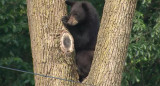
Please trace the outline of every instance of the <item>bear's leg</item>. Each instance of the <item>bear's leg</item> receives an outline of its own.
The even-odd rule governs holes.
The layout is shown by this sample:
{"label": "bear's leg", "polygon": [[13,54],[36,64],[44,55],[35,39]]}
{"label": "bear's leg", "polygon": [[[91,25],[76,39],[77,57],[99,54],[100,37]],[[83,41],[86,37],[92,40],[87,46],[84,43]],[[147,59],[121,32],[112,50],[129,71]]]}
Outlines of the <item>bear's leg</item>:
{"label": "bear's leg", "polygon": [[86,78],[88,76],[92,62],[93,57],[94,53],[94,51],[93,50],[90,50],[86,51],[80,51],[76,53],[76,63],[78,67],[79,79],[80,82],[82,82],[84,78]]}

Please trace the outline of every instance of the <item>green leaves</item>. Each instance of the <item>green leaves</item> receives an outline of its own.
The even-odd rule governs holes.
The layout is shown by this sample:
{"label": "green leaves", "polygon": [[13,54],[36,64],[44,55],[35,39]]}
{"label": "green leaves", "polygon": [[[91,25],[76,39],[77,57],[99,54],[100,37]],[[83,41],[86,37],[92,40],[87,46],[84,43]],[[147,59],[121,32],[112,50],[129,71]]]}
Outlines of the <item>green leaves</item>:
{"label": "green leaves", "polygon": [[159,63],[160,57],[160,15],[160,9],[156,9],[159,7],[158,3],[160,3],[160,1],[158,0],[139,0],[137,6],[137,7],[133,21],[133,26],[130,39],[130,44],[129,44],[127,61],[124,73],[125,74],[123,77],[122,86],[159,86],[160,84],[160,79],[156,77],[160,77],[160,68],[159,70],[160,61]]}
{"label": "green leaves", "polygon": [[[0,65],[24,70],[28,71],[32,71],[32,61],[30,45],[30,41],[28,29],[27,15],[26,2],[25,0],[0,0]],[[0,80],[1,86],[33,86],[34,84],[33,76],[31,75],[26,74],[8,70],[2,69],[0,67]]]}
{"label": "green leaves", "polygon": [[[0,72],[1,76],[0,74],[1,79],[0,77],[0,82],[2,86],[24,86],[28,85],[30,86],[34,86],[34,84],[33,75],[23,73],[15,71],[8,70],[6,69],[2,69],[1,67]],[[20,58],[18,57],[8,57],[10,58],[6,58],[0,59],[0,65],[2,65],[6,67],[14,68],[23,70],[32,71],[32,65],[25,62]]]}

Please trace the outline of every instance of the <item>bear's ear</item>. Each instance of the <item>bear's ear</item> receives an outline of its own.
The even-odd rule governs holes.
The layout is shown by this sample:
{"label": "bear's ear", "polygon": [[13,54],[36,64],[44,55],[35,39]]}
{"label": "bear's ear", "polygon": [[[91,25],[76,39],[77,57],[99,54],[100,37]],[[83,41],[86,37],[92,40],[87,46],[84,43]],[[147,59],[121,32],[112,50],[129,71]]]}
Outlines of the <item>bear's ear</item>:
{"label": "bear's ear", "polygon": [[65,3],[69,6],[73,6],[73,5],[75,2],[74,1],[66,0]]}
{"label": "bear's ear", "polygon": [[87,3],[82,3],[82,6],[85,11],[88,11],[88,7]]}

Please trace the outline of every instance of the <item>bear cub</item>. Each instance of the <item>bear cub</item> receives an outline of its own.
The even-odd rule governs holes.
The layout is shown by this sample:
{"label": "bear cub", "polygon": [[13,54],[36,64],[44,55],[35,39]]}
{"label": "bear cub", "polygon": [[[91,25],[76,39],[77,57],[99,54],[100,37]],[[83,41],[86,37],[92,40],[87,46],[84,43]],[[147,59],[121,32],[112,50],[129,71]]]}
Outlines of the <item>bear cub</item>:
{"label": "bear cub", "polygon": [[77,66],[78,66],[79,80],[82,82],[85,77],[87,77],[88,73],[89,73],[92,62],[93,57],[96,43],[97,39],[97,35],[99,30],[99,16],[96,10],[92,5],[92,4],[86,1],[72,1],[66,0],[65,3],[69,6],[71,6],[71,9],[69,15],[65,16],[63,16],[62,21],[64,25],[69,31],[73,37],[74,41],[74,43],[76,54],[75,58]]}

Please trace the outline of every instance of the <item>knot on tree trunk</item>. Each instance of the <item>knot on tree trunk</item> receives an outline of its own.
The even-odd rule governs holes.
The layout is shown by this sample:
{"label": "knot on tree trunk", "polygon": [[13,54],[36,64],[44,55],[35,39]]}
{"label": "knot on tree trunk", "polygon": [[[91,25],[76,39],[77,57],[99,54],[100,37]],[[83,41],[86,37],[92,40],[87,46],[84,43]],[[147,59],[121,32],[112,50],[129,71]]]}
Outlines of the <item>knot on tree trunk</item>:
{"label": "knot on tree trunk", "polygon": [[61,49],[65,54],[69,54],[73,52],[74,50],[74,40],[72,36],[69,32],[65,30],[65,31],[62,32],[60,40],[60,45]]}

